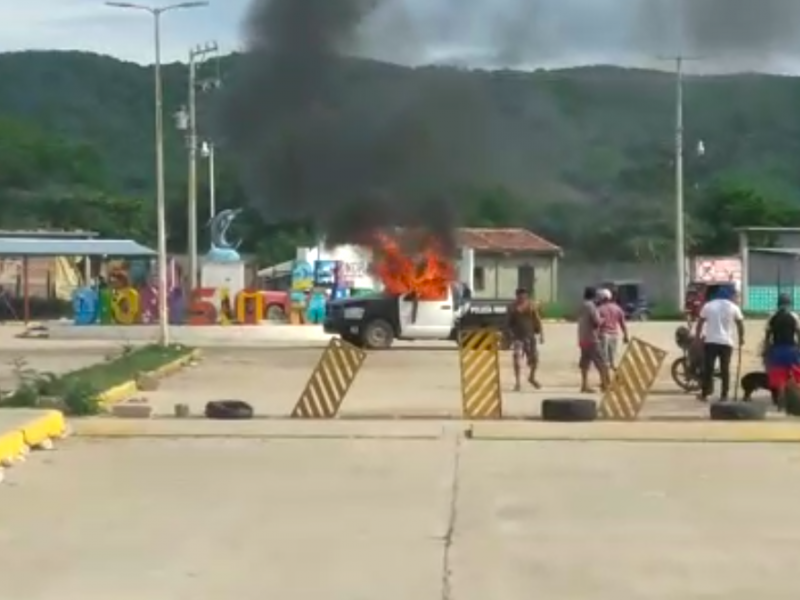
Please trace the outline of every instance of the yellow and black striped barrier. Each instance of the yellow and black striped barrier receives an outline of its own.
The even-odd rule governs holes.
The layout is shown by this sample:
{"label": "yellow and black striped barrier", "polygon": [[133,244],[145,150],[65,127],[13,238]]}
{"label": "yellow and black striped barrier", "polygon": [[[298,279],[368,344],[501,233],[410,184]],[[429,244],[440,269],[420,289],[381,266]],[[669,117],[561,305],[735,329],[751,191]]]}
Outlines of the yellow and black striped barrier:
{"label": "yellow and black striped barrier", "polygon": [[347,393],[355,380],[366,357],[366,352],[338,338],[332,338],[311,375],[292,412],[292,418],[316,419],[330,419],[336,416]]}
{"label": "yellow and black striped barrier", "polygon": [[499,366],[499,348],[500,334],[497,330],[481,329],[462,332],[459,336],[459,360],[461,376],[462,414],[465,419],[500,419],[502,415],[502,397]]}
{"label": "yellow and black striped barrier", "polygon": [[667,352],[655,346],[634,337],[628,345],[619,365],[616,375],[612,381],[609,389],[603,395],[599,409],[601,418],[612,420],[633,420],[637,418],[667,356]]}

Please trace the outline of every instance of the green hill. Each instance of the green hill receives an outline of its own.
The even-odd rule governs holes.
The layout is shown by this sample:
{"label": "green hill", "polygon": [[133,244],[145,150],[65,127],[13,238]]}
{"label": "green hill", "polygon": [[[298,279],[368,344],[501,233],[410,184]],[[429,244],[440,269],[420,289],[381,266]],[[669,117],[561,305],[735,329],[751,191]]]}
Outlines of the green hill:
{"label": "green hill", "polygon": [[[675,81],[672,74],[610,67],[597,67],[527,73],[507,71],[464,71],[439,66],[414,69],[362,60],[355,67],[367,90],[373,82],[377,101],[387,79],[398,85],[417,85],[426,78],[457,76],[473,78],[475,89],[481,92],[506,151],[496,170],[496,189],[475,189],[464,195],[465,219],[476,225],[522,224],[546,233],[569,248],[617,256],[638,253],[632,245],[620,243],[620,236],[647,241],[653,255],[667,255],[672,218]],[[27,52],[0,55],[0,161],[31,171],[14,182],[0,174],[0,193],[9,198],[24,194],[70,196],[85,193],[130,197],[147,209],[153,190],[153,69],[97,55],[74,52]],[[688,77],[685,88],[685,119],[687,207],[708,203],[707,197],[732,186],[769,201],[800,205],[800,171],[795,164],[800,151],[800,79],[746,73],[734,76]],[[186,65],[176,64],[164,68],[167,125],[167,170],[172,242],[178,248],[184,241],[186,163],[184,142],[168,117],[186,101]],[[223,204],[246,203],[222,151],[218,196]],[[0,226],[13,226],[22,219],[20,209],[0,209]],[[34,160],[19,153],[24,145],[50,148]],[[253,223],[246,233],[253,247],[265,232]],[[222,73],[233,72],[235,56],[222,60]],[[26,220],[46,219],[42,212],[52,211],[52,201]],[[699,139],[707,150],[702,158],[693,153]]]}

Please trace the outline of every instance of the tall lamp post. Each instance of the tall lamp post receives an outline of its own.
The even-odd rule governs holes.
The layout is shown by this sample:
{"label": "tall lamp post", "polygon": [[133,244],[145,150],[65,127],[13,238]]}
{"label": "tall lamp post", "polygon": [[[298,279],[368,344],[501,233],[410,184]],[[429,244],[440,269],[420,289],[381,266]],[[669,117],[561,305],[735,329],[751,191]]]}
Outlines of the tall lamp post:
{"label": "tall lamp post", "polygon": [[215,148],[213,142],[206,142],[204,141],[201,147],[201,153],[203,157],[207,159],[208,163],[209,206],[210,219],[216,215],[216,177],[215,154]]}
{"label": "tall lamp post", "polygon": [[213,56],[218,56],[218,46],[215,41],[193,47],[189,53],[188,111],[186,123],[187,127],[187,140],[189,159],[188,186],[188,233],[190,284],[193,290],[198,284],[198,252],[197,241],[198,235],[197,212],[197,157],[198,149],[197,94],[198,88],[202,91],[209,91],[220,86],[219,64],[217,60],[217,72],[212,78],[198,78],[198,71],[203,62]]}
{"label": "tall lamp post", "polygon": [[105,2],[105,6],[148,12],[153,19],[155,62],[154,72],[155,86],[155,138],[156,160],[157,210],[158,260],[159,289],[158,304],[160,332],[159,341],[164,346],[169,345],[169,319],[167,303],[167,283],[166,213],[165,202],[164,150],[163,109],[161,69],[161,37],[160,26],[162,14],[169,11],[204,7],[209,5],[208,1],[197,0],[176,3],[163,6],[154,6],[125,2]]}
{"label": "tall lamp post", "polygon": [[663,60],[674,61],[676,66],[676,80],[675,145],[675,254],[677,285],[677,307],[681,312],[684,308],[686,291],[686,264],[687,260],[685,245],[684,170],[684,96],[683,92],[684,74],[683,68],[686,61],[700,59],[696,57],[689,57],[680,55],[669,57],[662,57]]}

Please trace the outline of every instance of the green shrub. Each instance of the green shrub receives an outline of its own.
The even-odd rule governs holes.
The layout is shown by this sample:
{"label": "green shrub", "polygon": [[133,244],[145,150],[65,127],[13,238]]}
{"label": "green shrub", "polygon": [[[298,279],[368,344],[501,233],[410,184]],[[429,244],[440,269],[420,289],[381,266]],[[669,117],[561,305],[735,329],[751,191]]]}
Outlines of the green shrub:
{"label": "green shrub", "polygon": [[105,390],[135,379],[142,373],[151,371],[191,353],[193,349],[179,345],[163,347],[154,344],[138,348],[125,345],[117,356],[107,357],[106,362],[96,364],[58,376],[52,373],[40,372],[30,368],[24,360],[18,359],[12,363],[17,385],[16,391],[1,400],[0,407],[25,407],[34,408],[55,403],[70,416],[85,416],[97,414],[101,409],[100,395]]}

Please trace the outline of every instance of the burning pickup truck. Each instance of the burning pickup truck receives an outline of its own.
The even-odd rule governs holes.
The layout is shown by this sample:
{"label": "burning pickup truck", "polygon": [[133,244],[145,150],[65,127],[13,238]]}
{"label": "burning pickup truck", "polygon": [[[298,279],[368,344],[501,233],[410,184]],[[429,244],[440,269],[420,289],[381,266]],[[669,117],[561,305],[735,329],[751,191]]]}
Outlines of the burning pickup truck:
{"label": "burning pickup truck", "polygon": [[499,329],[505,328],[510,300],[474,300],[468,287],[454,280],[454,270],[451,263],[440,256],[433,247],[424,251],[424,260],[418,262],[402,254],[396,244],[386,238],[381,238],[381,258],[373,267],[384,284],[386,291],[372,295],[331,301],[327,306],[324,330],[328,333],[339,335],[342,339],[357,346],[372,349],[389,349],[395,340],[456,340],[460,331],[489,327]]}
{"label": "burning pickup truck", "polygon": [[452,283],[444,299],[432,300],[421,298],[413,292],[398,295],[386,292],[373,295],[332,301],[328,305],[324,326],[325,332],[339,335],[344,340],[357,346],[372,349],[388,349],[395,340],[456,340],[460,330],[477,329],[487,327],[503,329],[506,323],[509,301],[495,300],[472,300],[468,289],[460,283]]}

